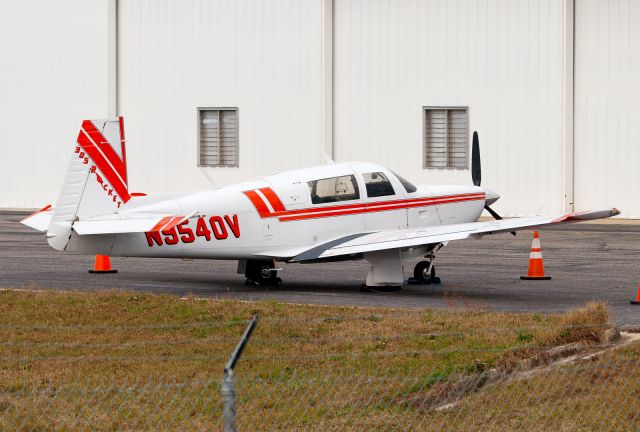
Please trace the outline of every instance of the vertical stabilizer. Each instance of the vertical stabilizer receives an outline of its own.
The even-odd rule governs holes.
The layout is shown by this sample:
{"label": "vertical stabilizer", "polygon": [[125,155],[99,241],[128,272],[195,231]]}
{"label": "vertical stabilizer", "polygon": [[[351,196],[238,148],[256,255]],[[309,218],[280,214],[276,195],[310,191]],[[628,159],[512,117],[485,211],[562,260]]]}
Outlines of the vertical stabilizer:
{"label": "vertical stabilizer", "polygon": [[84,120],[73,150],[69,165],[47,235],[49,244],[59,250],[64,250],[71,236],[71,228],[75,220],[114,212],[129,200],[123,121],[121,117],[116,119],[98,120]]}

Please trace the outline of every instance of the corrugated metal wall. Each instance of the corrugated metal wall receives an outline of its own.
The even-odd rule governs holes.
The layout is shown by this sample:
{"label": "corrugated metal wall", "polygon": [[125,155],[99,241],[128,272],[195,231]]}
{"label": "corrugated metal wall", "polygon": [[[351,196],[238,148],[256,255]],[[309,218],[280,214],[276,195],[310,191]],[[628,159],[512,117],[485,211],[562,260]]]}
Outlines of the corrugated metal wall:
{"label": "corrugated metal wall", "polygon": [[623,217],[640,219],[640,0],[578,0],[576,4],[575,101],[575,161],[576,207],[586,207],[619,206]]}
{"label": "corrugated metal wall", "polygon": [[[330,148],[333,122],[333,159],[374,161],[388,165],[418,183],[471,183],[469,170],[423,169],[424,152],[422,107],[468,107],[469,131],[480,131],[484,184],[503,195],[495,208],[507,215],[560,212],[570,204],[575,189],[575,210],[613,205],[621,207],[624,217],[640,217],[640,200],[636,199],[640,159],[640,34],[640,0],[575,0],[575,76],[573,50],[573,0],[484,0],[308,0],[210,0],[106,0],[84,1],[4,0],[0,22],[0,207],[35,207],[55,200],[81,119],[125,115],[131,189],[141,192],[170,192],[210,187],[210,180],[221,185],[280,170],[322,163]],[[197,168],[197,107],[238,107],[240,168]]]}
{"label": "corrugated metal wall", "polygon": [[525,2],[506,0],[471,1],[457,0],[335,0],[334,114],[336,158],[341,161],[354,159],[385,163],[417,183],[472,183],[469,170],[423,170],[421,106],[469,106],[470,131],[479,130],[482,155],[483,185],[493,188],[503,196],[494,208],[509,215],[562,212],[563,197],[564,89],[563,61],[564,3],[556,0],[536,0]]}
{"label": "corrugated metal wall", "polygon": [[109,30],[109,0],[86,1],[82,0],[49,1],[45,0],[3,0],[0,11],[0,208],[33,207],[56,201],[82,120],[87,117],[102,118],[109,114],[109,37],[116,35]]}
{"label": "corrugated metal wall", "polygon": [[[206,174],[219,186],[284,169],[322,163],[321,120],[321,7],[320,1],[204,0],[175,1],[137,0],[120,0],[119,7],[118,109],[125,117],[131,188],[151,192],[171,192],[210,187]],[[197,168],[197,107],[238,107],[239,139],[239,168]]]}

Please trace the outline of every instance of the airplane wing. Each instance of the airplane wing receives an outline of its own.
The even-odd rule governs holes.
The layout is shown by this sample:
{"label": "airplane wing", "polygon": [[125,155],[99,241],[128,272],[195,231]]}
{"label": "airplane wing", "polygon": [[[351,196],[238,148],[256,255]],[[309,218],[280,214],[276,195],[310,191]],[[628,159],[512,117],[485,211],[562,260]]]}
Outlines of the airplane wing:
{"label": "airplane wing", "polygon": [[189,215],[175,215],[140,213],[130,213],[125,216],[115,214],[82,220],[74,222],[73,229],[80,235],[110,234],[131,233],[154,232],[168,231],[194,216],[196,211]]}
{"label": "airplane wing", "polygon": [[383,250],[408,248],[440,243],[498,233],[514,231],[543,226],[607,218],[620,214],[619,210],[613,209],[570,213],[558,216],[542,216],[485,221],[420,228],[397,230],[389,230],[349,235],[320,245],[305,251],[295,256],[291,262],[302,262],[342,257]]}

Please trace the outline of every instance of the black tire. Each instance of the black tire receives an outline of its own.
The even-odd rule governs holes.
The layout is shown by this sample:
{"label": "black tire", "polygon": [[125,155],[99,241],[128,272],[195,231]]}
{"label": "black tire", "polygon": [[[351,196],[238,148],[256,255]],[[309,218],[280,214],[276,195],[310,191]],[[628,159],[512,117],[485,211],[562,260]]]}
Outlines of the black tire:
{"label": "black tire", "polygon": [[430,284],[435,278],[435,266],[431,266],[431,271],[427,273],[431,261],[421,261],[417,263],[414,269],[414,277],[418,283],[423,284]]}
{"label": "black tire", "polygon": [[274,263],[269,261],[248,261],[246,265],[245,274],[246,278],[261,285],[278,285],[282,283],[281,279],[277,277],[277,270],[269,270],[274,267]]}

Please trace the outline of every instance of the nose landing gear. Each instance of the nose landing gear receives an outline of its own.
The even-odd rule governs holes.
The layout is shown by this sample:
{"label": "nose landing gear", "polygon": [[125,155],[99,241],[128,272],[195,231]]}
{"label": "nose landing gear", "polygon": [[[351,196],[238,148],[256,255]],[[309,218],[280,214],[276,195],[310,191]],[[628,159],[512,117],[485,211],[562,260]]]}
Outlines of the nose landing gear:
{"label": "nose landing gear", "polygon": [[414,277],[408,279],[408,284],[424,285],[433,284],[441,284],[441,279],[436,276],[434,260],[435,262],[435,253],[444,246],[440,244],[433,249],[429,254],[425,255],[426,260],[418,262],[414,268]]}
{"label": "nose landing gear", "polygon": [[418,284],[422,285],[433,284],[441,284],[441,279],[436,276],[435,267],[433,260],[425,260],[417,263],[414,269],[414,277],[408,281],[411,284]]}

